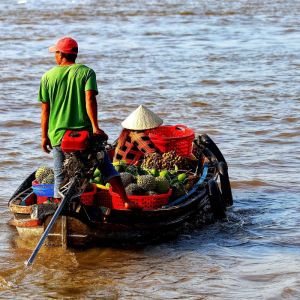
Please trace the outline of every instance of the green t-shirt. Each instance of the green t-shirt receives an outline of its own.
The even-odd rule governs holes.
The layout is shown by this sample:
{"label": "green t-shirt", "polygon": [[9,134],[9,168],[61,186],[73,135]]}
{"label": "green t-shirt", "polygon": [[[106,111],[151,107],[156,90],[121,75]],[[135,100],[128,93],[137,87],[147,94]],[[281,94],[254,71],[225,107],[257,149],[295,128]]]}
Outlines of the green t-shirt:
{"label": "green t-shirt", "polygon": [[42,102],[50,102],[50,110],[48,134],[52,146],[60,145],[62,137],[67,129],[86,129],[91,130],[92,126],[86,110],[85,91],[92,90],[98,92],[96,80],[96,75],[94,71],[86,66],[79,64],[71,64],[73,65],[61,66],[57,66],[45,73],[42,77],[39,91],[38,100]]}

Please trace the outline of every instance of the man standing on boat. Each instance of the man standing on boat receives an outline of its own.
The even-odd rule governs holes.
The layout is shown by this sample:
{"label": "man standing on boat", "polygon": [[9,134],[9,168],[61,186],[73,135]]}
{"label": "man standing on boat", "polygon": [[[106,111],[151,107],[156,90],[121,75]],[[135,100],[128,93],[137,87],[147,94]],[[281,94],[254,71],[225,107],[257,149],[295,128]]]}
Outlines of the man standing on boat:
{"label": "man standing on boat", "polygon": [[[53,149],[55,183],[54,184],[54,198],[60,198],[58,191],[64,179],[62,170],[64,158],[64,154],[60,146],[63,137],[67,129],[80,130],[88,130],[95,135],[100,135],[106,141],[108,137],[104,131],[100,129],[98,124],[96,95],[98,91],[95,72],[90,68],[84,65],[75,63],[78,52],[78,45],[76,41],[69,37],[63,37],[53,46],[49,48],[50,52],[55,53],[55,58],[57,65],[44,74],[41,80],[38,99],[42,104],[41,122],[42,134],[42,140],[41,145],[43,150],[48,153]],[[125,207],[129,208],[133,207],[129,202],[120,178],[106,154],[104,161],[104,166],[102,172],[106,179],[120,195],[124,202]]]}

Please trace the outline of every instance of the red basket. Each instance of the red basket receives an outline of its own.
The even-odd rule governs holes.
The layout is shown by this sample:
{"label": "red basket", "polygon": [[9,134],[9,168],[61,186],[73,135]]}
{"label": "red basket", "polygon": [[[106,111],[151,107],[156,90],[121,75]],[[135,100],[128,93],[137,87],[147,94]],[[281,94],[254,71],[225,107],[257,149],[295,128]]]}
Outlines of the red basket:
{"label": "red basket", "polygon": [[[92,184],[92,191],[82,193],[80,196],[80,202],[85,205],[92,205],[94,204],[94,200],[97,190],[97,186],[94,184]],[[44,196],[37,196],[37,204],[41,204],[45,203],[49,201],[53,203],[57,203],[61,202],[57,200],[52,197]]]}
{"label": "red basket", "polygon": [[154,129],[148,130],[148,134],[151,140],[158,150],[159,150],[163,153],[175,150],[177,155],[185,157],[189,157],[192,153],[192,149],[193,141],[195,137],[195,134],[193,130],[184,125],[177,125],[173,126],[160,126]]}
{"label": "red basket", "polygon": [[[151,210],[159,208],[167,204],[170,197],[172,193],[172,189],[169,189],[168,193],[156,195],[141,195],[143,196],[132,195],[128,196],[129,201],[133,203],[138,204],[136,205],[144,210]],[[124,203],[118,193],[113,192],[111,188],[109,190],[112,200],[112,208],[115,209],[124,210]]]}
{"label": "red basket", "polygon": [[95,196],[97,192],[97,188],[96,184],[91,184],[92,186],[92,191],[88,192],[85,192],[80,195],[80,202],[85,205],[93,205],[94,199]]}
{"label": "red basket", "polygon": [[52,197],[42,196],[37,196],[37,204],[53,203],[57,203],[56,204],[60,203],[60,200],[56,199]]}
{"label": "red basket", "polygon": [[112,201],[112,197],[108,189],[97,189],[97,192],[95,196],[95,200],[97,204],[97,205],[109,208],[113,208]]}

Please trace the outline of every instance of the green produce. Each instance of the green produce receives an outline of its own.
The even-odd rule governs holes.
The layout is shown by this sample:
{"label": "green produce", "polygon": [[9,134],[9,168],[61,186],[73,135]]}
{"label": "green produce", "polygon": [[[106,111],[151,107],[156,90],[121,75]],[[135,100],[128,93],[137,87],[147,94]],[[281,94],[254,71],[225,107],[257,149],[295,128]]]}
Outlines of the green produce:
{"label": "green produce", "polygon": [[181,173],[183,174],[179,174],[177,177],[177,180],[180,182],[184,182],[186,178],[186,174],[185,173]]}
{"label": "green produce", "polygon": [[125,169],[123,165],[115,165],[114,167],[117,172],[123,172]]}
{"label": "green produce", "polygon": [[150,174],[156,177],[160,175],[158,170],[154,168],[153,167],[150,171]]}
{"label": "green produce", "polygon": [[117,160],[119,161],[114,161],[113,164],[114,166],[119,165],[126,165],[126,160]]}
{"label": "green produce", "polygon": [[54,184],[54,175],[55,174],[51,173],[40,182],[43,184]]}
{"label": "green produce", "polygon": [[53,174],[53,170],[51,168],[44,166],[40,167],[39,167],[36,172],[35,175],[36,180],[40,183],[42,183],[43,179],[45,179],[49,174]]}
{"label": "green produce", "polygon": [[121,161],[117,161],[113,162],[113,166],[114,166],[117,172],[124,172],[126,168],[126,161],[124,160],[119,160]]}
{"label": "green produce", "polygon": [[111,186],[111,184],[110,183],[106,183],[105,187],[108,188],[112,187]]}
{"label": "green produce", "polygon": [[99,169],[97,168],[96,168],[93,174],[93,176],[94,178],[99,176],[101,173]]}
{"label": "green produce", "polygon": [[165,177],[166,179],[169,175],[169,174],[168,170],[162,170],[159,174],[160,177]]}
{"label": "green produce", "polygon": [[96,177],[92,180],[94,180],[94,183],[99,184],[101,184],[101,177],[97,176],[99,177]]}
{"label": "green produce", "polygon": [[145,190],[140,186],[135,183],[132,183],[128,185],[125,189],[127,195],[143,195],[145,194]]}
{"label": "green produce", "polygon": [[131,183],[134,183],[135,182],[135,178],[131,173],[125,172],[121,172],[120,175],[122,182],[125,188],[126,187]]}
{"label": "green produce", "polygon": [[154,176],[150,175],[141,175],[137,177],[137,184],[142,187],[145,191],[155,190],[156,186],[156,181]]}
{"label": "green produce", "polygon": [[169,191],[170,187],[169,181],[164,177],[162,177],[158,176],[160,177],[155,177],[156,185],[155,191],[159,194],[167,193]]}

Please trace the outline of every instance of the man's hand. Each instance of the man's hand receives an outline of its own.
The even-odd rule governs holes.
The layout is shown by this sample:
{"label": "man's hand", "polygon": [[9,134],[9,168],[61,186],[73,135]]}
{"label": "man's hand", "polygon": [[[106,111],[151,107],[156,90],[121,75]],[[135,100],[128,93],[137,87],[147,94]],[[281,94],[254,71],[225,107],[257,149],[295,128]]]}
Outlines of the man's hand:
{"label": "man's hand", "polygon": [[104,140],[108,140],[108,136],[104,131],[99,128],[94,128],[93,130],[93,134],[96,135],[97,135],[101,136]]}
{"label": "man's hand", "polygon": [[49,153],[50,153],[50,152],[52,148],[51,142],[50,141],[48,137],[44,138],[42,138],[41,146],[44,152]]}

